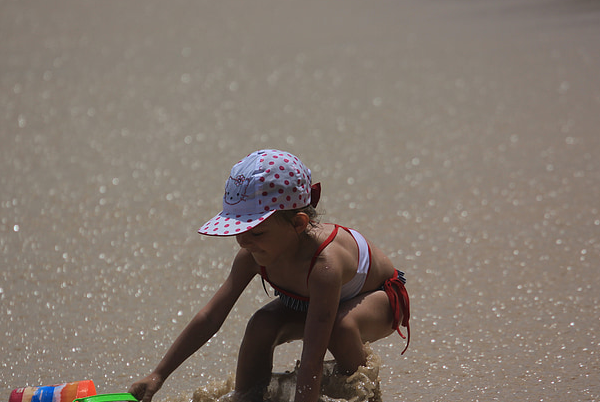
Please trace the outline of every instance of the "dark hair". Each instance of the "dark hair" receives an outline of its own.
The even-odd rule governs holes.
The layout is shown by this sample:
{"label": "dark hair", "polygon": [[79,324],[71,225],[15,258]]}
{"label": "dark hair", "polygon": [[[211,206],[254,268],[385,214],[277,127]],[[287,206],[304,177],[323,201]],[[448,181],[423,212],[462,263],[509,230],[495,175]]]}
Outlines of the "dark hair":
{"label": "dark hair", "polygon": [[292,219],[299,213],[304,213],[308,216],[309,220],[307,231],[315,227],[319,222],[318,218],[319,214],[311,204],[301,208],[289,210],[279,210],[274,214],[288,223],[292,223]]}

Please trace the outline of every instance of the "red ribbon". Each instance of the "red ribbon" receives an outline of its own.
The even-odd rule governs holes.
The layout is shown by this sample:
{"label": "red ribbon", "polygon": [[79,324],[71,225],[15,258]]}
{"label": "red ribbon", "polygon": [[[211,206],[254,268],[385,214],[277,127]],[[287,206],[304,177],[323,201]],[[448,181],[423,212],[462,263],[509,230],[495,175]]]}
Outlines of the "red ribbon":
{"label": "red ribbon", "polygon": [[310,203],[315,209],[319,201],[321,193],[321,185],[320,183],[316,183],[311,186],[311,201]]}
{"label": "red ribbon", "polygon": [[[390,304],[394,313],[392,328],[396,329],[402,338],[406,339],[406,337],[400,332],[400,324],[407,328],[407,342],[405,349],[400,353],[403,354],[407,350],[410,342],[410,327],[409,323],[410,313],[409,298],[407,290],[401,280],[397,278],[397,274],[393,274],[395,275],[384,283],[384,290],[389,298]],[[400,312],[402,312],[402,322],[400,322]]]}

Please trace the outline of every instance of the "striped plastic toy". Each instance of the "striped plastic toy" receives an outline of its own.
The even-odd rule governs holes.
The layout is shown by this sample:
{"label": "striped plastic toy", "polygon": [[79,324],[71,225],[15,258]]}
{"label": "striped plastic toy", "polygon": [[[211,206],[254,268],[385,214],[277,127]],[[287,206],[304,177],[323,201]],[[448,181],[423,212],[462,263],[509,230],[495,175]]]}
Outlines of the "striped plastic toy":
{"label": "striped plastic toy", "polygon": [[72,402],[76,399],[96,395],[96,391],[95,386],[92,380],[79,381],[48,386],[30,387],[17,388],[13,390],[10,395],[9,402]]}

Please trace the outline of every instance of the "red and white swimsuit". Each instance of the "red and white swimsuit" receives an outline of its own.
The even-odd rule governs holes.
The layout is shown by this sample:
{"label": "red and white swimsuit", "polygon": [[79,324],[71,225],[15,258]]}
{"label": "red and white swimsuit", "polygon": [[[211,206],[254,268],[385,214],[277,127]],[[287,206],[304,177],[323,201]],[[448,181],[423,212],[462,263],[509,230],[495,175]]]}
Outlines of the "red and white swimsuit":
{"label": "red and white swimsuit", "polygon": [[[340,299],[340,303],[357,296],[360,292],[368,276],[371,265],[371,251],[366,239],[357,231],[335,224],[332,232],[318,248],[311,260],[307,277],[307,282],[318,257],[325,247],[333,241],[340,228],[351,234],[358,247],[358,258],[357,271],[353,278],[342,286]],[[408,341],[406,347],[402,353],[406,350],[410,341],[409,313],[409,298],[405,286],[406,280],[402,271],[396,270],[393,276],[383,283],[380,289],[385,291],[388,296],[394,315],[393,328],[405,339],[399,328],[400,324],[408,329]],[[261,266],[261,277],[266,292],[265,280],[273,287],[275,293],[286,306],[297,311],[308,311],[309,298],[288,291],[277,286],[269,280],[265,267]],[[402,322],[400,322],[400,313],[402,313]]]}

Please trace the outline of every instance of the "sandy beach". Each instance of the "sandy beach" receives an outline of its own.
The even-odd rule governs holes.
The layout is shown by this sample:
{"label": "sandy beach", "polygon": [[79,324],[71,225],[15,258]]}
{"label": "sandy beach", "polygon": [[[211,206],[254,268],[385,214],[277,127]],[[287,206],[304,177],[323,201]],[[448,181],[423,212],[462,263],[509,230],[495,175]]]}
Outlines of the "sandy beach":
{"label": "sandy beach", "polygon": [[[207,302],[226,275],[237,246],[234,240],[201,237],[196,229],[220,210],[223,186],[232,164],[258,148],[282,148],[299,156],[323,185],[322,220],[352,226],[379,245],[407,275],[412,307],[412,341],[407,354],[400,356],[405,341],[394,335],[371,346],[381,358],[380,377],[384,401],[600,401],[600,2],[592,0],[521,0],[273,1],[86,1],[35,2],[0,0],[0,363],[0,386],[5,399],[15,387],[92,379],[99,393],[124,392],[134,380],[149,373],[193,314]],[[225,380],[235,369],[237,351],[248,317],[269,299],[257,278],[217,335],[170,378],[155,401],[185,398],[207,383]],[[283,346],[276,354],[277,370],[293,369],[302,344]]]}

